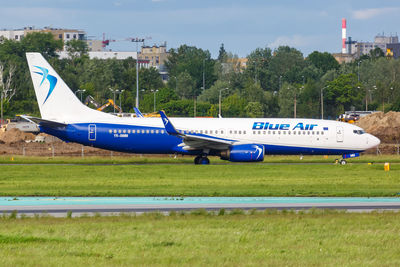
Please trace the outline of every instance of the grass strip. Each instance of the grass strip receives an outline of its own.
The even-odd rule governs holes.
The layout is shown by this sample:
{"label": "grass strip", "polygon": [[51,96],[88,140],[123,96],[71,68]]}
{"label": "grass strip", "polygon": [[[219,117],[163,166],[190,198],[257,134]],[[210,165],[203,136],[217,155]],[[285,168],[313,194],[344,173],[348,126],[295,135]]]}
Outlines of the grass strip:
{"label": "grass strip", "polygon": [[382,164],[351,164],[344,166],[328,164],[305,164],[297,165],[275,164],[235,164],[202,166],[189,164],[121,165],[53,165],[2,165],[0,173],[0,195],[5,196],[354,196],[374,197],[381,196],[398,196],[400,192],[400,165],[394,164],[389,172],[385,172]]}
{"label": "grass strip", "polygon": [[179,265],[196,266],[312,266],[398,266],[400,262],[400,213],[348,213],[316,210],[309,213],[295,213],[290,211],[278,212],[271,211],[247,215],[237,211],[230,214],[211,215],[203,210],[189,214],[171,213],[169,217],[156,213],[137,216],[65,218],[34,218],[12,219],[4,217],[0,220],[0,261],[2,266],[95,266],[175,266]]}

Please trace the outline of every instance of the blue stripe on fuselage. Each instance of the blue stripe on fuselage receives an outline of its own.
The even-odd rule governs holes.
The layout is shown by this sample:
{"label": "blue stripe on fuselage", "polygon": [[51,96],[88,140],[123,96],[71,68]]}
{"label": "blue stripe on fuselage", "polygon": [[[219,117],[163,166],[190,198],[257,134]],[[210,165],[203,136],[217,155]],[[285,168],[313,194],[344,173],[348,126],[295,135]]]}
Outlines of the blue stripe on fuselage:
{"label": "blue stripe on fuselage", "polygon": [[[70,124],[65,127],[52,128],[40,126],[40,130],[44,132],[55,136],[65,141],[80,143],[87,146],[91,146],[109,150],[132,153],[157,154],[170,154],[176,152],[182,154],[201,154],[202,150],[196,151],[186,151],[177,146],[182,143],[182,139],[176,136],[168,135],[164,128],[141,126],[95,123],[92,124],[86,123],[80,124]],[[266,144],[259,144],[264,146],[265,154],[279,154],[288,155],[292,154],[315,155],[336,155],[363,152],[359,150],[350,150],[306,147],[286,146]],[[89,140],[89,125],[96,125],[96,140]],[[230,140],[207,135],[194,133],[193,135],[225,140]],[[210,151],[211,156],[217,154],[217,151]],[[133,129],[136,133],[132,133]],[[164,133],[160,133],[163,129]],[[128,133],[129,129],[131,133]],[[156,133],[157,129],[159,133]]]}

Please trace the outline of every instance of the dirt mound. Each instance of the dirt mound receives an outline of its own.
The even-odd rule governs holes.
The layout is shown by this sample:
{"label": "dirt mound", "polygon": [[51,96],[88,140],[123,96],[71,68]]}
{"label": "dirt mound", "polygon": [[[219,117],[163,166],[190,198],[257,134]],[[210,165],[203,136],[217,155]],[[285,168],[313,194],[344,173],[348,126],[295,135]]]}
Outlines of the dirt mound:
{"label": "dirt mound", "polygon": [[382,143],[396,143],[396,144],[400,142],[400,112],[391,112],[385,113],[381,112],[377,112],[364,117],[359,120],[356,124],[357,125],[365,130],[365,131],[374,135],[380,139]]}
{"label": "dirt mound", "polygon": [[0,141],[1,141],[7,144],[8,143],[12,143],[23,142],[27,140],[33,140],[35,139],[35,135],[31,133],[22,132],[16,128],[13,128],[4,132],[0,132]]}

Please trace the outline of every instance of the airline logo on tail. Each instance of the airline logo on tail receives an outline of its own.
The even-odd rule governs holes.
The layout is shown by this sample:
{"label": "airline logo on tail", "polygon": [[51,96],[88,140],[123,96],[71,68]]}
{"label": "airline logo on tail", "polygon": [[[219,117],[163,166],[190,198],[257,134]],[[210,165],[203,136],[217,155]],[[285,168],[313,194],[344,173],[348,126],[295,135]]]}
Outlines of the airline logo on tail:
{"label": "airline logo on tail", "polygon": [[48,74],[48,69],[41,67],[37,66],[33,66],[37,68],[42,72],[33,72],[35,73],[43,76],[42,80],[39,86],[41,86],[46,79],[49,82],[50,86],[49,85],[49,90],[45,99],[42,105],[44,104],[52,93],[57,83],[57,79],[55,76]]}

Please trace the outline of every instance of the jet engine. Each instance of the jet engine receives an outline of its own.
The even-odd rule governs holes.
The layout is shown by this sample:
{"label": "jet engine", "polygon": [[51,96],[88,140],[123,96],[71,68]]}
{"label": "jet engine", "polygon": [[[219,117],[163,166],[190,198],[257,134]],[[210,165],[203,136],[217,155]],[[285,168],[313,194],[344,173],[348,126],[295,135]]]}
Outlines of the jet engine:
{"label": "jet engine", "polygon": [[235,145],[231,146],[228,150],[222,151],[220,155],[221,159],[226,160],[228,160],[232,162],[252,162],[263,161],[264,157],[264,147],[263,145],[253,144],[244,144],[240,145]]}

